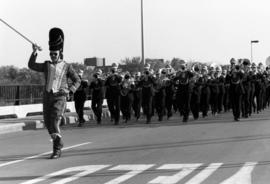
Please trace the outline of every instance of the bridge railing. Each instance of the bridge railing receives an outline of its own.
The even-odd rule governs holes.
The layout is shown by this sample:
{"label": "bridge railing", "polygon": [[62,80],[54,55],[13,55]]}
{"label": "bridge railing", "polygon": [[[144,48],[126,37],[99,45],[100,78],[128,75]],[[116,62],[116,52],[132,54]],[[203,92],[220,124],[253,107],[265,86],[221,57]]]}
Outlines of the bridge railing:
{"label": "bridge railing", "polygon": [[[33,104],[42,103],[42,99],[43,95],[44,85],[35,84],[29,85],[15,85],[9,84],[11,85],[0,85],[0,106],[7,106],[18,105]],[[91,98],[92,97],[89,95],[89,91],[88,87],[86,91],[87,95],[87,99],[90,100]],[[73,101],[73,95],[70,95],[70,97],[67,101]]]}
{"label": "bridge railing", "polygon": [[0,106],[14,105],[31,104],[41,103],[42,102],[42,98],[44,86],[42,85],[15,85],[9,84],[11,85],[0,85]]}

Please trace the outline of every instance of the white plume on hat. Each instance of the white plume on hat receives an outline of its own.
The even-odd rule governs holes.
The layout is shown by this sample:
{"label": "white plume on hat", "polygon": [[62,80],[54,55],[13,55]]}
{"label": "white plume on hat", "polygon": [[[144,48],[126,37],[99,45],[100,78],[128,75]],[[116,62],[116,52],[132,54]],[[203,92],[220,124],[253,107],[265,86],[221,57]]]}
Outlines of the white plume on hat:
{"label": "white plume on hat", "polygon": [[100,69],[99,68],[96,72],[97,75],[101,75],[102,74],[102,70]]}

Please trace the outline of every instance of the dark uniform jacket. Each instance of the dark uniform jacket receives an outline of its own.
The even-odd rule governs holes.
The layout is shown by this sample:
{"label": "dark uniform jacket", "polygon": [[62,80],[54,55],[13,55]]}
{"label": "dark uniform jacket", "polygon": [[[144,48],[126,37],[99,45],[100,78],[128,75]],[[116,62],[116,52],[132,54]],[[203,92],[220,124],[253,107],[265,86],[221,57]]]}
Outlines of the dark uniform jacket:
{"label": "dark uniform jacket", "polygon": [[[61,73],[59,73],[59,76],[55,76],[54,64],[50,61],[46,61],[43,63],[36,63],[37,53],[36,55],[32,54],[29,60],[28,65],[29,68],[38,72],[43,72],[45,76],[45,89],[47,92],[51,92],[51,84],[54,79],[54,77],[57,77],[57,89],[58,93],[63,93],[63,95],[67,95],[70,91],[74,93],[80,85],[81,81],[79,77],[73,69],[72,65],[69,64],[64,61],[59,62],[61,63],[56,63],[62,65]],[[68,78],[73,82],[69,85],[68,84]]]}
{"label": "dark uniform jacket", "polygon": [[104,80],[97,78],[99,79],[95,79],[97,80],[91,82],[89,88],[91,90],[92,96],[92,100],[93,98],[98,99],[104,99],[105,95],[104,96],[105,91],[104,86]]}

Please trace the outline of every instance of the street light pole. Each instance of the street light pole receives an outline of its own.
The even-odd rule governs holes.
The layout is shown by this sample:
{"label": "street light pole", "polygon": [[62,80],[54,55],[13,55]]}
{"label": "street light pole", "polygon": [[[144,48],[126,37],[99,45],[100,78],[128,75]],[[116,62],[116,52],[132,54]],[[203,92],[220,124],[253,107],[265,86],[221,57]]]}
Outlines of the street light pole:
{"label": "street light pole", "polygon": [[253,61],[253,43],[259,43],[259,40],[251,40],[251,64]]}
{"label": "street light pole", "polygon": [[144,65],[144,36],[143,21],[143,0],[141,0],[141,46],[142,52],[141,50],[142,54],[141,52],[142,56],[142,62],[141,60],[143,67]]}

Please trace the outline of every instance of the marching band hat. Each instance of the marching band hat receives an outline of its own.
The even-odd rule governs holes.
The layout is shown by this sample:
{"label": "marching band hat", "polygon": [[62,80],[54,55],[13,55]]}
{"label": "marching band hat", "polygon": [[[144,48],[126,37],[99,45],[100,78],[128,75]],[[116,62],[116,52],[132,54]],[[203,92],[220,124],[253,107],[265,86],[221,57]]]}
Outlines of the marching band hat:
{"label": "marching band hat", "polygon": [[49,34],[49,50],[54,51],[59,50],[63,50],[64,42],[64,35],[63,31],[59,28],[55,28],[57,27],[50,29]]}
{"label": "marching band hat", "polygon": [[221,72],[222,70],[221,66],[217,66],[216,69],[217,72]]}
{"label": "marching band hat", "polygon": [[192,70],[196,72],[199,72],[200,70],[200,69],[199,65],[195,64],[194,66],[193,64]]}
{"label": "marching band hat", "polygon": [[243,63],[244,59],[238,59],[237,62],[238,60],[238,65],[244,64]]}
{"label": "marching band hat", "polygon": [[201,68],[203,69],[201,70],[208,71],[208,67],[206,65]]}
{"label": "marching band hat", "polygon": [[248,59],[244,59],[243,61],[243,65],[250,65],[250,60]]}
{"label": "marching band hat", "polygon": [[170,64],[166,64],[165,68],[169,69],[172,68]]}
{"label": "marching band hat", "polygon": [[135,76],[141,77],[139,76],[141,76],[141,72],[136,72]]}
{"label": "marching band hat", "polygon": [[83,70],[80,69],[78,72],[78,75],[82,76],[83,74]]}
{"label": "marching band hat", "polygon": [[167,69],[165,68],[164,67],[161,71],[162,74],[167,74]]}
{"label": "marching band hat", "polygon": [[102,70],[100,69],[99,68],[96,72],[97,75],[101,75],[102,74]]}
{"label": "marching band hat", "polygon": [[124,77],[125,79],[129,79],[131,76],[129,72],[127,72]]}
{"label": "marching band hat", "polygon": [[216,68],[216,64],[215,63],[211,63],[209,68],[210,68],[211,71],[214,71]]}
{"label": "marching band hat", "polygon": [[118,65],[115,63],[113,63],[112,66],[112,68],[118,68]]}
{"label": "marching band hat", "polygon": [[180,60],[179,63],[180,61],[180,65],[186,65],[187,64],[185,60]]}
{"label": "marching band hat", "polygon": [[230,60],[230,64],[235,64],[236,63],[236,59],[235,58],[231,58]]}
{"label": "marching band hat", "polygon": [[149,71],[150,67],[150,64],[148,62],[146,65],[145,63],[144,69],[148,69]]}

